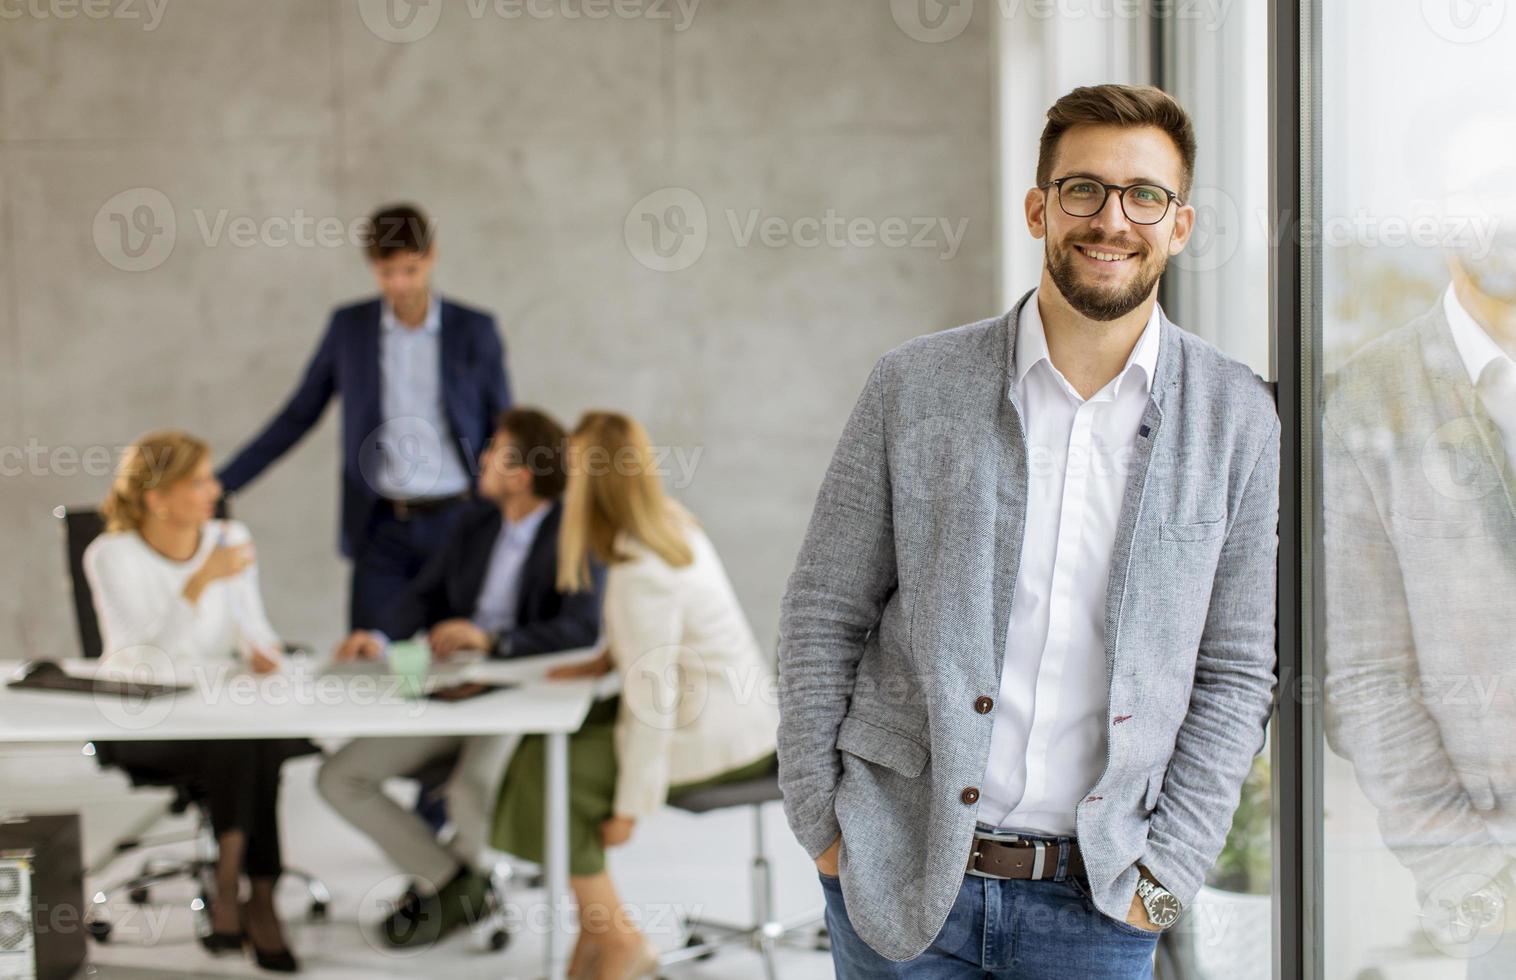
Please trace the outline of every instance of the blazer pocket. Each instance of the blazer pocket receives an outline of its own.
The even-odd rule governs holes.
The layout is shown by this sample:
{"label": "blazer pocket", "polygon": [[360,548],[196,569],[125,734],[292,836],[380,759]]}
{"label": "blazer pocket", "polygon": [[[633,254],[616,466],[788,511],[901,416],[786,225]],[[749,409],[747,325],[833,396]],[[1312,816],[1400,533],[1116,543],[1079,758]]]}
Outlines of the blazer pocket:
{"label": "blazer pocket", "polygon": [[1150,812],[1155,809],[1159,798],[1166,773],[1166,767],[1152,771],[1149,775],[1144,804],[1145,809]]}
{"label": "blazer pocket", "polygon": [[1391,524],[1399,530],[1404,537],[1412,539],[1458,539],[1480,537],[1484,536],[1485,530],[1482,518],[1477,516],[1464,518],[1426,518],[1407,515],[1391,511]]}
{"label": "blazer pocket", "polygon": [[917,777],[923,770],[929,754],[927,747],[912,738],[874,724],[854,715],[848,715],[843,720],[838,732],[836,748],[869,762],[881,765],[907,777]]}
{"label": "blazer pocket", "polygon": [[1226,519],[1224,516],[1214,520],[1199,522],[1165,522],[1160,525],[1160,539],[1179,542],[1200,542],[1213,540],[1223,535],[1226,529]]}

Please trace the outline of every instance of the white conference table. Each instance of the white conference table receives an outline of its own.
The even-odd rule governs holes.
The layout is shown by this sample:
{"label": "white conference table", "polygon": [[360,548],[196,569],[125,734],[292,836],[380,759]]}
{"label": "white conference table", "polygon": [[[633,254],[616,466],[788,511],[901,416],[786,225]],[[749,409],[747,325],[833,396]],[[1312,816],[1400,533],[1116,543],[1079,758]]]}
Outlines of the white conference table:
{"label": "white conference table", "polygon": [[[515,687],[456,703],[408,697],[401,681],[380,663],[330,671],[323,659],[295,657],[277,674],[254,675],[233,662],[199,664],[176,671],[176,682],[190,689],[130,703],[116,696],[0,688],[0,743],[136,740],[191,740],[300,737],[321,738],[542,734],[545,738],[546,771],[544,876],[550,923],[546,939],[546,975],[552,980],[564,978],[568,958],[563,916],[567,895],[568,857],[568,735],[579,729],[604,679],[547,680],[549,667],[592,659],[598,651],[588,649],[495,662],[464,656],[433,668],[427,687],[463,680],[515,683]],[[87,677],[99,668],[96,660],[60,661],[68,673]],[[0,659],[0,682],[12,679],[24,663]]]}

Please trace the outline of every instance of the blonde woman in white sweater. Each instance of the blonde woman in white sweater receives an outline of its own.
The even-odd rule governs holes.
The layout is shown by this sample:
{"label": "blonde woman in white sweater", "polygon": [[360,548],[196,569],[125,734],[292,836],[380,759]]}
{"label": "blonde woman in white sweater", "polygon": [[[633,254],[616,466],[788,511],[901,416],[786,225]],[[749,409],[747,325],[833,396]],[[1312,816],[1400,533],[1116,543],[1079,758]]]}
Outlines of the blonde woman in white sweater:
{"label": "blonde woman in white sweater", "polygon": [[[259,591],[252,543],[244,525],[213,519],[221,488],[213,474],[209,449],[203,441],[181,431],[164,430],[142,437],[124,454],[102,511],[108,527],[85,551],[84,566],[93,594],[107,666],[161,666],[177,671],[195,663],[242,658],[258,673],[279,669],[282,645],[265,615]],[[297,968],[274,908],[273,892],[281,867],[277,809],[280,765],[298,749],[287,740],[229,740],[225,741],[126,741],[113,745],[114,760],[130,769],[189,779],[205,800],[219,847],[215,892],[211,906],[212,933],[200,941],[212,953],[239,951],[248,944],[261,968],[290,973]],[[251,884],[249,903],[239,907],[240,880],[245,872]]]}
{"label": "blonde woman in white sweater", "polygon": [[[627,843],[639,820],[655,813],[672,793],[775,772],[777,715],[772,668],[761,651],[710,539],[686,510],[665,496],[648,436],[635,420],[617,413],[595,412],[583,416],[569,443],[567,487],[559,543],[559,588],[566,592],[590,587],[589,560],[607,565],[603,615],[606,650],[599,662],[561,674],[619,672],[620,695],[594,704],[583,728],[570,739],[570,883],[580,908],[581,932],[570,965],[571,977],[587,980],[623,980],[656,975],[657,951],[626,916],[605,865],[605,849]],[[522,742],[507,772],[496,817],[495,846],[534,860],[541,860],[543,763],[541,739]]]}

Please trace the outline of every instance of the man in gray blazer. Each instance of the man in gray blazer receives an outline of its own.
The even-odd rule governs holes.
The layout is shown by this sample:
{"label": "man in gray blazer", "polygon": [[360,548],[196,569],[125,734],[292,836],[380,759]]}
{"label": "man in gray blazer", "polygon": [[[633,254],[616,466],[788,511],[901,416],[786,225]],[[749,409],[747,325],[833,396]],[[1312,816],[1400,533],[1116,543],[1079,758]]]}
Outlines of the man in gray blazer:
{"label": "man in gray blazer", "polygon": [[1250,762],[1262,748],[1273,695],[1279,424],[1267,385],[1251,371],[1170,322],[1156,305],[1158,278],[1190,236],[1194,135],[1185,110],[1157,88],[1108,85],[1076,89],[1051,107],[1026,212],[1030,232],[1047,243],[1042,281],[1004,316],[912,340],[877,361],[836,448],[783,602],[780,632],[780,776],[789,824],[820,872],[839,977],[1149,977],[1157,936],[1195,896],[1226,837]]}

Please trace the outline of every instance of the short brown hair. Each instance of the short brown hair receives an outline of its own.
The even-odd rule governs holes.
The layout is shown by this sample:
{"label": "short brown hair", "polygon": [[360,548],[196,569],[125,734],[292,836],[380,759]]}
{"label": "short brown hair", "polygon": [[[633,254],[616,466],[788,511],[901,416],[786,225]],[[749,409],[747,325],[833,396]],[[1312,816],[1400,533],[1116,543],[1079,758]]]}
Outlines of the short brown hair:
{"label": "short brown hair", "polygon": [[385,259],[402,252],[424,255],[431,251],[433,231],[430,221],[418,207],[410,204],[399,204],[381,208],[370,217],[361,237],[361,241],[370,260]]}
{"label": "short brown hair", "polygon": [[510,439],[514,456],[513,462],[528,468],[532,476],[532,494],[541,499],[556,500],[563,495],[567,479],[564,462],[567,433],[557,422],[545,413],[535,409],[522,407],[507,410],[497,418],[496,428]]}
{"label": "short brown hair", "polygon": [[1046,186],[1051,179],[1051,172],[1061,136],[1073,126],[1088,124],[1127,127],[1156,126],[1169,135],[1179,152],[1183,166],[1181,186],[1177,189],[1181,202],[1187,201],[1192,187],[1196,149],[1196,142],[1192,122],[1183,107],[1171,96],[1157,87],[1116,84],[1077,87],[1056,101],[1048,111],[1046,125],[1041,136],[1036,174],[1038,187]]}

